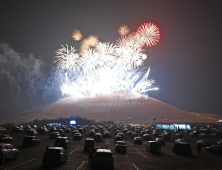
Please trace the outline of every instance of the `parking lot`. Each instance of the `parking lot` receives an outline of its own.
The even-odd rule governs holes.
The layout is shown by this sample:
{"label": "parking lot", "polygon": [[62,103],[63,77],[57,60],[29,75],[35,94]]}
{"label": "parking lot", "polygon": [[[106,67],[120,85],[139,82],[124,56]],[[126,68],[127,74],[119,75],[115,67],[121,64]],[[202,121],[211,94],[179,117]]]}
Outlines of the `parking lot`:
{"label": "parking lot", "polygon": [[[166,142],[166,146],[162,146],[160,154],[151,153],[146,151],[146,141],[141,145],[134,144],[132,138],[124,133],[124,140],[127,145],[127,153],[123,154],[115,153],[115,149],[114,138],[115,135],[113,130],[110,130],[111,138],[105,139],[101,142],[95,142],[95,148],[108,147],[108,149],[111,149],[115,159],[114,168],[117,169],[138,170],[157,169],[210,169],[212,168],[217,169],[221,169],[222,162],[221,161],[222,156],[206,152],[204,146],[201,153],[197,153],[196,145],[195,142],[200,138],[192,138],[187,135],[186,140],[191,144],[193,153],[192,156],[188,156],[179,154],[175,154],[172,149],[174,144],[174,137],[169,139],[171,140]],[[54,169],[69,170],[74,169],[78,170],[85,169],[91,169],[88,159],[88,154],[83,152],[84,141],[88,136],[88,131],[84,132],[82,140],[76,141],[72,141],[71,147],[67,149],[68,155],[68,161],[60,166],[46,167],[42,168],[42,163],[43,155],[46,149],[46,146],[54,146],[55,139],[50,139],[49,137],[50,133],[39,135],[40,141],[39,145],[27,147],[23,147],[22,144],[23,138],[27,135],[24,133],[12,133],[9,129],[5,133],[9,135],[14,138],[12,144],[15,148],[19,149],[19,156],[17,160],[9,160],[4,164],[0,165],[0,170],[20,170],[27,169],[25,170],[48,169]],[[211,137],[206,139],[212,144],[216,144],[221,138],[217,138]],[[71,133],[67,133],[65,134],[72,139]],[[152,136],[152,141],[156,138]]]}

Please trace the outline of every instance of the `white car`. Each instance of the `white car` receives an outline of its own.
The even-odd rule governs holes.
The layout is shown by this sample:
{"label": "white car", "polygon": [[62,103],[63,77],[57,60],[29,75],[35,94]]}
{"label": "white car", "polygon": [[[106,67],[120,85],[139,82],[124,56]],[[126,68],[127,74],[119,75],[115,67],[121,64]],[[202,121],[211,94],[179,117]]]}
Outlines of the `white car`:
{"label": "white car", "polygon": [[117,141],[115,148],[115,151],[118,152],[127,152],[127,146],[125,142],[123,141]]}

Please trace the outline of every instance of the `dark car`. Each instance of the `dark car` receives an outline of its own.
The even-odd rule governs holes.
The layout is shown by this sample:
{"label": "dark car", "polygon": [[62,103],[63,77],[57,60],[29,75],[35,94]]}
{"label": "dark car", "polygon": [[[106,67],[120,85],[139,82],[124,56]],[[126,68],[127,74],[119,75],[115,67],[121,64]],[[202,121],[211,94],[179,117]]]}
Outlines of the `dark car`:
{"label": "dark car", "polygon": [[146,146],[146,150],[150,152],[153,152],[160,153],[161,149],[161,145],[158,145],[160,144],[156,141],[148,141]]}
{"label": "dark car", "polygon": [[66,149],[66,148],[70,147],[71,143],[71,141],[69,137],[58,137],[55,141],[55,142],[54,146],[57,147],[62,147]]}
{"label": "dark car", "polygon": [[90,147],[93,151],[94,147],[94,139],[90,138],[86,138],[84,144],[84,151],[86,152],[90,150]]}
{"label": "dark car", "polygon": [[50,139],[55,139],[61,136],[62,135],[58,132],[52,132],[50,135]]}
{"label": "dark car", "polygon": [[36,136],[26,136],[23,140],[23,146],[29,146],[38,145],[40,142],[39,138]]}
{"label": "dark car", "polygon": [[114,160],[113,156],[111,152],[111,150],[107,149],[97,149],[95,153],[92,158],[92,165],[93,169],[94,169],[98,167],[109,167],[113,169],[114,167]]}
{"label": "dark car", "polygon": [[151,140],[151,138],[150,134],[144,134],[143,137],[144,140]]}
{"label": "dark car", "polygon": [[73,140],[81,140],[82,138],[82,137],[81,133],[75,133],[73,136]]}
{"label": "dark car", "polygon": [[51,127],[50,130],[50,132],[56,132],[57,128],[56,130],[56,127]]}
{"label": "dark car", "polygon": [[62,135],[64,132],[64,130],[62,129],[57,129],[57,133],[58,132]]}
{"label": "dark car", "polygon": [[94,129],[90,129],[89,134],[90,137],[94,137],[95,133],[95,130]]}
{"label": "dark car", "polygon": [[0,134],[0,143],[11,143],[13,139],[13,138],[6,134]]}
{"label": "dark car", "polygon": [[74,133],[78,133],[80,132],[76,129],[72,131],[72,135],[76,134]]}
{"label": "dark car", "polygon": [[94,141],[98,142],[102,141],[102,135],[100,133],[96,133],[94,137]]}
{"label": "dark car", "polygon": [[119,135],[118,134],[115,138],[114,142],[116,143],[118,141],[123,141],[123,138]]}
{"label": "dark car", "polygon": [[133,143],[138,144],[142,144],[142,138],[140,137],[135,137],[133,141]]}
{"label": "dark car", "polygon": [[138,133],[133,132],[132,135],[132,139],[135,139],[133,138],[138,137]]}
{"label": "dark car", "polygon": [[27,136],[38,136],[38,132],[34,129],[29,129],[31,130],[27,132]]}
{"label": "dark car", "polygon": [[110,138],[110,133],[107,131],[105,131],[103,135],[103,138]]}
{"label": "dark car", "polygon": [[165,146],[165,140],[162,138],[157,138],[155,139],[161,146]]}
{"label": "dark car", "polygon": [[124,134],[121,132],[120,132],[116,135],[120,135],[123,139],[124,138]]}
{"label": "dark car", "polygon": [[118,152],[122,152],[126,153],[127,151],[127,146],[125,142],[123,141],[118,141],[116,142],[115,151]]}
{"label": "dark car", "polygon": [[44,134],[48,133],[48,132],[47,128],[43,127],[41,127],[37,129],[37,132],[40,134]]}
{"label": "dark car", "polygon": [[71,131],[71,129],[70,128],[66,128],[65,131],[65,133],[70,133]]}
{"label": "dark car", "polygon": [[185,142],[179,142],[175,144],[174,143],[173,150],[176,154],[177,153],[185,154],[192,155],[192,149],[190,144]]}
{"label": "dark car", "polygon": [[220,145],[212,145],[208,147],[206,147],[206,151],[212,153],[222,155],[222,146]]}
{"label": "dark car", "polygon": [[83,133],[83,128],[80,128],[78,129],[79,133]]}
{"label": "dark car", "polygon": [[65,151],[63,147],[49,147],[44,154],[43,161],[42,160],[42,165],[45,166],[47,164],[54,163],[52,164],[57,164],[61,165],[63,162],[67,162],[68,156]]}
{"label": "dark car", "polygon": [[205,140],[199,140],[195,143],[198,144],[199,144],[204,147],[208,147],[212,145],[211,144],[209,141]]}
{"label": "dark car", "polygon": [[16,160],[18,157],[19,152],[18,149],[14,148],[11,144],[8,144],[0,143],[0,163],[3,164],[7,161],[5,160],[12,159]]}
{"label": "dark car", "polygon": [[11,129],[12,133],[24,132],[23,128],[16,126],[18,127],[14,127]]}

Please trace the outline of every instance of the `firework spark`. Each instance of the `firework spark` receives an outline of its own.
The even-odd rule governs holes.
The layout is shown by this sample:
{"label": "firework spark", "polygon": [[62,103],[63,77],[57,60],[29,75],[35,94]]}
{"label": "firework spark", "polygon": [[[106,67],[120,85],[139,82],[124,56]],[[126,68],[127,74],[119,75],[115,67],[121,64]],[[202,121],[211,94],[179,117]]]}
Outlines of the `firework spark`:
{"label": "firework spark", "polygon": [[130,29],[125,25],[123,25],[119,27],[118,32],[121,36],[123,36],[127,35],[130,31]]}
{"label": "firework spark", "polygon": [[[58,67],[66,70],[65,77],[65,81],[61,86],[62,93],[66,96],[94,96],[124,92],[144,94],[151,90],[157,90],[157,88],[151,88],[151,86],[154,82],[154,80],[148,80],[150,69],[145,68],[139,69],[137,68],[141,66],[147,57],[142,48],[145,44],[149,46],[155,45],[159,40],[160,37],[159,30],[153,23],[144,23],[136,32],[129,34],[129,30],[127,26],[122,26],[118,29],[121,36],[115,45],[113,44],[99,42],[98,37],[94,35],[90,35],[81,42],[80,53],[76,53],[75,47],[68,47],[68,45],[57,50],[54,63],[57,63]],[[80,31],[79,32],[75,30],[75,40],[79,39],[82,35]]]}
{"label": "firework spark", "polygon": [[76,30],[76,28],[74,32],[73,30],[72,37],[75,41],[80,41],[82,38],[83,37],[81,32],[79,31],[81,30]]}
{"label": "firework spark", "polygon": [[142,40],[147,47],[150,46],[150,47],[156,45],[157,41],[158,43],[160,38],[159,28],[155,25],[153,23],[149,22],[150,23],[145,23],[140,26],[137,31],[137,32],[140,36],[142,39]]}

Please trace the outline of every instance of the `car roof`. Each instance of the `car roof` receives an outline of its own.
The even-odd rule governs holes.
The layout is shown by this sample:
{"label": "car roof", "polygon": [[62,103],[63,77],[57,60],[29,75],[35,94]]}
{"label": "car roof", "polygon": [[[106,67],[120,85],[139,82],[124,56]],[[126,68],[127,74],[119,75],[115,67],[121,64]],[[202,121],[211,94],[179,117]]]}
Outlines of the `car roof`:
{"label": "car roof", "polygon": [[125,141],[117,141],[117,145],[119,143],[124,143],[125,145]]}
{"label": "car roof", "polygon": [[92,138],[87,138],[84,140],[93,140],[94,142],[94,139]]}
{"label": "car roof", "polygon": [[4,143],[0,143],[0,146],[10,145],[12,144]]}
{"label": "car roof", "polygon": [[111,153],[111,150],[109,149],[97,149],[96,153],[97,152],[102,152],[107,153]]}
{"label": "car roof", "polygon": [[47,149],[57,149],[60,150],[65,148],[62,147],[50,147]]}

